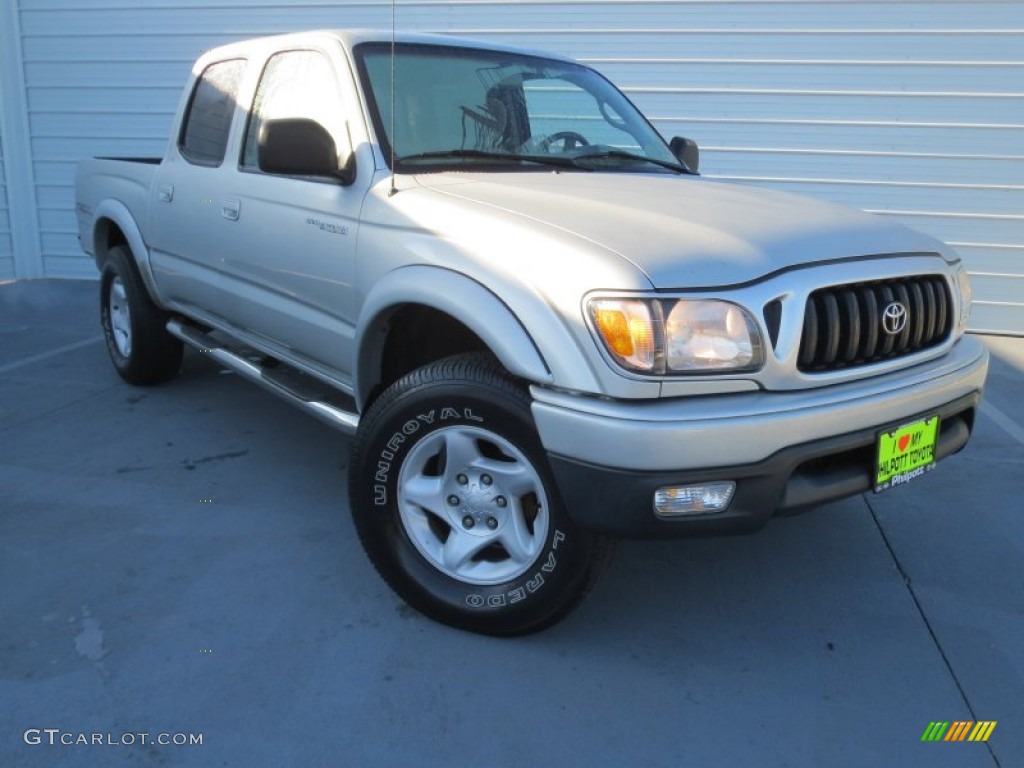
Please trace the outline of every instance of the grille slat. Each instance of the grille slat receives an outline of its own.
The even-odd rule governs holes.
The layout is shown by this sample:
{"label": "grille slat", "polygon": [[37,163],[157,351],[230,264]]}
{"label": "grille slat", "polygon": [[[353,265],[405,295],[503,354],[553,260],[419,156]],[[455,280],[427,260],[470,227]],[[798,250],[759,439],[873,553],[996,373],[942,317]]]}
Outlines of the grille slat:
{"label": "grille slat", "polygon": [[821,297],[824,310],[822,318],[823,325],[822,334],[824,338],[824,357],[823,362],[827,365],[833,364],[836,360],[840,342],[841,331],[838,306],[835,295],[830,292]]}
{"label": "grille slat", "polygon": [[860,324],[860,314],[856,294],[851,290],[847,289],[840,292],[840,302],[843,312],[843,321],[849,332],[843,348],[842,359],[844,363],[848,363],[856,359],[861,337]]}
{"label": "grille slat", "polygon": [[935,291],[930,282],[925,281],[920,285],[925,297],[926,309],[925,307],[926,314],[925,321],[926,325],[924,337],[926,339],[931,337],[935,334],[937,314],[936,308],[937,300]]}
{"label": "grille slat", "polygon": [[876,353],[880,328],[879,310],[878,303],[873,290],[867,286],[861,286],[860,295],[864,301],[863,319],[864,337],[861,347],[862,351],[861,358],[865,360],[872,359]]}
{"label": "grille slat", "polygon": [[948,314],[947,307],[948,302],[941,299],[945,292],[943,286],[936,283],[932,285],[936,292],[937,297],[936,320],[936,324],[937,328],[945,328]]}
{"label": "grille slat", "polygon": [[805,313],[801,349],[798,365],[802,369],[804,366],[812,364],[816,357],[817,343],[817,330],[818,326],[817,313],[813,298],[808,300]]}
{"label": "grille slat", "polygon": [[[884,313],[884,308],[891,304],[896,298],[891,286],[883,283],[878,285],[876,294],[878,302],[883,313]],[[893,336],[883,331],[879,335],[879,341],[881,344],[878,354],[883,357],[887,357],[892,352],[895,340]]]}
{"label": "grille slat", "polygon": [[[946,280],[938,274],[835,286],[814,291],[807,299],[797,368],[803,372],[818,373],[873,363],[910,354],[943,343],[951,331],[952,299]],[[883,314],[895,302],[900,302],[905,312],[905,325],[894,334],[887,332]]]}
{"label": "grille slat", "polygon": [[909,313],[910,311],[910,323],[913,328],[910,343],[912,349],[916,350],[920,348],[924,336],[925,326],[925,305],[921,286],[916,282],[909,285],[911,299]]}

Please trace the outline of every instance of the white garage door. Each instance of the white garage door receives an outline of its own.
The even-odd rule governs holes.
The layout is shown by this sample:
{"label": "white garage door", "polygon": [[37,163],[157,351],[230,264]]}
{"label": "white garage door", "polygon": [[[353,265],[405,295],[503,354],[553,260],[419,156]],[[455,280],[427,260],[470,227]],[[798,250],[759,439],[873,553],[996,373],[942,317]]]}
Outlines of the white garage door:
{"label": "white garage door", "polygon": [[[689,135],[702,145],[702,170],[709,176],[803,192],[896,217],[952,244],[962,253],[975,280],[974,329],[1024,334],[1024,3],[995,1],[673,0],[563,2],[466,0],[398,3],[399,28],[450,32],[529,45],[570,54],[596,66],[625,89],[666,135]],[[15,24],[0,33],[22,44],[29,133],[6,143],[31,153],[32,189],[17,191],[33,198],[40,227],[37,256],[42,274],[87,277],[94,270],[78,249],[73,222],[73,163],[80,157],[100,154],[161,155],[178,95],[193,59],[205,48],[256,35],[316,27],[389,26],[389,3],[312,0],[295,5],[267,0],[153,0],[16,0]]]}
{"label": "white garage door", "polygon": [[11,243],[9,218],[5,180],[6,176],[3,160],[2,137],[0,135],[0,282],[14,277],[14,270]]}

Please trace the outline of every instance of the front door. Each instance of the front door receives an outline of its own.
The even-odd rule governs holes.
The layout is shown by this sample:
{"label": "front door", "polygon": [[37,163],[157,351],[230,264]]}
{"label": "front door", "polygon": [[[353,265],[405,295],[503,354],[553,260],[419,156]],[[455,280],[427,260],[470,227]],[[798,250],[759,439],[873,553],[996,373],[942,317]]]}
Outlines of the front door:
{"label": "front door", "polygon": [[372,176],[372,168],[361,169],[354,184],[345,186],[333,179],[271,175],[258,169],[257,144],[261,122],[272,119],[305,118],[319,122],[333,136],[338,147],[349,147],[349,122],[358,116],[353,93],[342,91],[334,67],[347,65],[340,57],[332,60],[325,51],[307,49],[278,52],[268,59],[255,94],[249,122],[245,129],[238,166],[224,202],[229,208],[235,234],[230,239],[223,267],[228,280],[228,310],[232,324],[287,348],[288,354],[333,374],[345,381],[352,375],[355,323],[353,293],[354,260],[360,209]]}

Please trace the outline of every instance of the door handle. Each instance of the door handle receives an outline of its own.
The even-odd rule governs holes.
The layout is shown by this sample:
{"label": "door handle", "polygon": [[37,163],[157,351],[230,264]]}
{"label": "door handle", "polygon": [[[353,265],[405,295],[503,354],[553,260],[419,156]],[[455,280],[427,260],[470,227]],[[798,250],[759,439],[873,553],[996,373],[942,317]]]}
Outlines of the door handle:
{"label": "door handle", "polygon": [[228,199],[221,202],[221,215],[228,220],[237,221],[240,215],[240,201],[235,199]]}
{"label": "door handle", "polygon": [[162,202],[171,202],[173,198],[174,189],[172,185],[167,184],[163,184],[158,187],[158,199]]}

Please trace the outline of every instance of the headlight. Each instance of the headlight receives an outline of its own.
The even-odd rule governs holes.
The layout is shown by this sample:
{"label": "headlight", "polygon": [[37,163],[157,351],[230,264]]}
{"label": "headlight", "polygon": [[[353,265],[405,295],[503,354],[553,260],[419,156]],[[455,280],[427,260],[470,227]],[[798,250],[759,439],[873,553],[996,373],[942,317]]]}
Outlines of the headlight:
{"label": "headlight", "polygon": [[610,299],[592,299],[587,305],[595,328],[605,348],[617,363],[630,370],[652,374],[755,370],[761,366],[763,353],[760,334],[754,320],[744,308],[726,301],[688,299],[672,300]]}
{"label": "headlight", "polygon": [[962,265],[958,268],[957,275],[957,283],[960,300],[960,312],[959,319],[958,334],[965,333],[971,310],[972,296],[972,291],[968,274],[966,269]]}
{"label": "headlight", "polygon": [[754,340],[760,337],[750,317],[739,306],[720,301],[701,301],[680,300],[671,310],[665,322],[666,354],[667,369],[671,371],[686,371],[704,369],[746,369],[759,364],[760,351]]}

